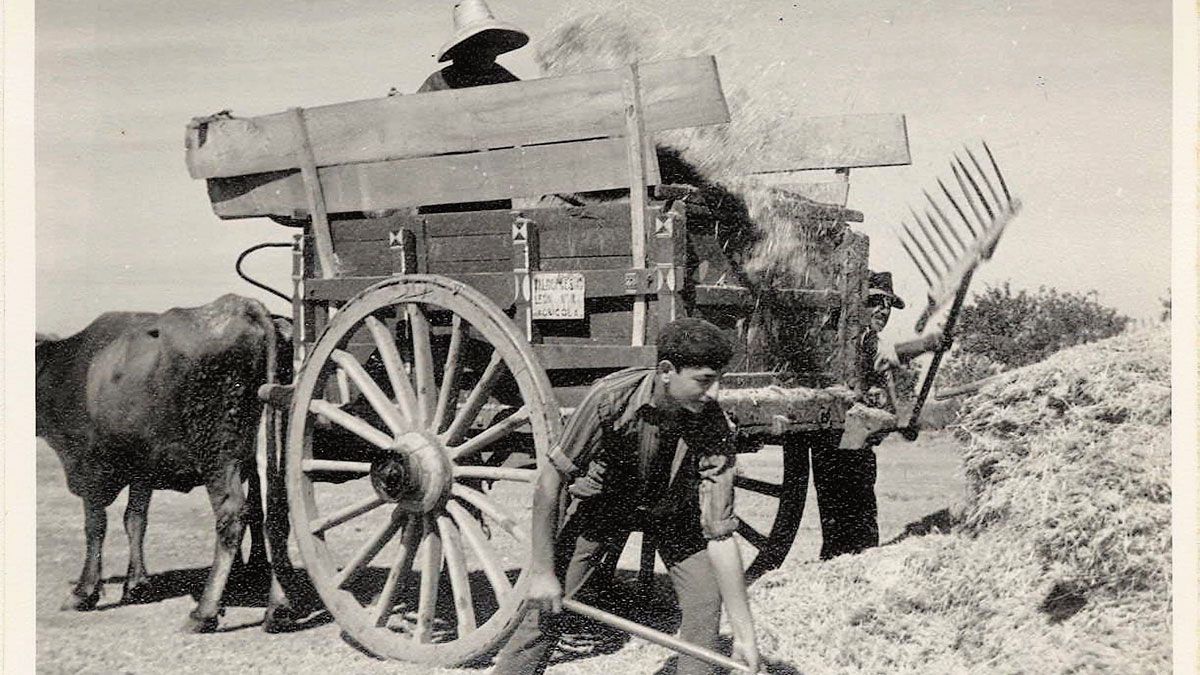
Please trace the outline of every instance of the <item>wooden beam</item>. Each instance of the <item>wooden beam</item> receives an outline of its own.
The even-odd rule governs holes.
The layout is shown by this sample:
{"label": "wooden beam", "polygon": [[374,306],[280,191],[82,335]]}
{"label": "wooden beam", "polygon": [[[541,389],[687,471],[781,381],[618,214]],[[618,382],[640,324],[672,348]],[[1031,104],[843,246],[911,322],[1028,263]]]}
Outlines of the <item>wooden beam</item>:
{"label": "wooden beam", "polygon": [[[318,166],[368,162],[552,142],[624,135],[625,121],[622,88],[623,69],[403,96],[387,97],[310,108],[304,113]],[[284,113],[250,118],[215,117],[195,119],[187,129],[187,164],[192,178],[216,178],[297,168],[291,153],[298,143]],[[645,129],[650,132],[728,122],[729,116],[713,56],[704,56],[644,64],[641,69]]]}
{"label": "wooden beam", "polygon": [[[626,144],[629,171],[632,268],[641,269],[646,267],[646,191],[643,186],[646,182],[646,169],[645,156],[654,152],[646,153],[643,143],[645,132],[643,118],[638,64],[634,63],[627,67],[622,83],[622,91],[625,104]],[[645,295],[638,295],[633,306],[631,340],[633,346],[645,345],[645,334],[647,303]]]}
{"label": "wooden beam", "polygon": [[760,150],[757,163],[750,173],[767,173],[806,170],[907,165],[911,163],[905,116],[901,114],[861,114],[853,115],[809,117],[789,124],[786,138],[775,139]]}
{"label": "wooden beam", "polygon": [[[401,208],[411,206],[478,201],[581,192],[629,187],[630,179],[625,140],[617,138],[531,146],[462,154],[323,167],[317,170],[323,190],[326,212],[333,213]],[[273,215],[295,217],[309,208],[302,175],[292,170],[241,176],[208,179],[208,190],[215,214],[226,219]],[[660,181],[656,157],[649,157],[643,182],[649,186]]]}
{"label": "wooden beam", "polygon": [[311,216],[313,233],[322,278],[332,278],[338,273],[336,256],[333,247],[327,215],[327,205],[324,199],[324,193],[307,130],[303,110],[294,107],[289,113],[292,129],[297,141],[293,151],[300,168],[300,174],[305,203]]}
{"label": "wooden beam", "polygon": [[656,362],[657,350],[655,346],[631,346],[564,343],[530,345],[539,362],[548,370],[559,368],[603,369],[610,368],[623,368],[637,366],[653,366]]}

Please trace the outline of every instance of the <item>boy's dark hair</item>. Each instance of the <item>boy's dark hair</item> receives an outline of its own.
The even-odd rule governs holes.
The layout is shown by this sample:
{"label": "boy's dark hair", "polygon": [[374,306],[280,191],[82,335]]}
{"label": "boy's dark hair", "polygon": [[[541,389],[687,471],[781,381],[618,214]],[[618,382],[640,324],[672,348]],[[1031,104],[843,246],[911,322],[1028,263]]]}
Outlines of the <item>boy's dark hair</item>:
{"label": "boy's dark hair", "polygon": [[718,327],[702,319],[688,317],[675,320],[663,327],[658,336],[657,355],[659,361],[667,360],[678,370],[685,367],[710,367],[718,371],[727,366],[733,355],[733,346]]}

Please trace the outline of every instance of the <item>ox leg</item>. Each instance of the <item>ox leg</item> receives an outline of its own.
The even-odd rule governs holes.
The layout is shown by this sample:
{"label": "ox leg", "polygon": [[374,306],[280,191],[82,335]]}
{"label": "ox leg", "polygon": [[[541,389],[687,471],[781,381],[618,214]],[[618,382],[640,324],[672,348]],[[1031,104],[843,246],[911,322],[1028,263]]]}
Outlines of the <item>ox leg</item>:
{"label": "ox leg", "polygon": [[134,483],[129,486],[128,501],[124,516],[124,524],[129,544],[129,564],[122,595],[121,603],[136,603],[147,599],[149,583],[144,561],[144,539],[152,490],[147,484]]}
{"label": "ox leg", "polygon": [[279,436],[282,430],[279,413],[271,413],[267,427],[269,441],[266,445],[265,469],[266,503],[263,525],[271,557],[272,573],[267,609],[264,616],[263,630],[269,633],[287,632],[295,629],[301,614],[291,603],[280,581],[280,575],[289,575],[284,578],[294,578],[294,570],[289,557],[288,544],[290,529],[287,511],[286,490],[281,464],[282,444]]}
{"label": "ox leg", "polygon": [[221,599],[233,565],[234,558],[238,556],[243,535],[246,515],[246,500],[242,488],[240,466],[226,466],[221,476],[211,479],[207,487],[216,522],[216,538],[213,564],[198,605],[190,614],[184,626],[184,631],[196,633],[214,631],[217,625]]}
{"label": "ox leg", "polygon": [[102,549],[107,527],[106,506],[100,502],[85,500],[84,505],[86,548],[86,557],[78,582],[60,609],[67,611],[88,611],[95,607],[102,593],[101,571],[102,567]]}

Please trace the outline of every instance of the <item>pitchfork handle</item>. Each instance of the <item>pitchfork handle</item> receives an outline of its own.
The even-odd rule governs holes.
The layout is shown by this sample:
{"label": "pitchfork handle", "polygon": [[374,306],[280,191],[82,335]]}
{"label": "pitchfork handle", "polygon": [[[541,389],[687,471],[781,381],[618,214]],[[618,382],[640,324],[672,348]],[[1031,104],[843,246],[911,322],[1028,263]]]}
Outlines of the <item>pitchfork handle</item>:
{"label": "pitchfork handle", "polygon": [[710,664],[734,671],[751,672],[748,666],[709,649],[685,641],[648,627],[569,598],[563,598],[563,608],[580,615],[608,625],[685,655],[702,660]]}

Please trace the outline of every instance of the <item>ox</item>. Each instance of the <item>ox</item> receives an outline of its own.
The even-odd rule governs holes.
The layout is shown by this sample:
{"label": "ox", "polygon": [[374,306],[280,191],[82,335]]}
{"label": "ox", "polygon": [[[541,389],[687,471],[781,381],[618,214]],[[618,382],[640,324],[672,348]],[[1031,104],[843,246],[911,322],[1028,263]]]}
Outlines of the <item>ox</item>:
{"label": "ox", "polygon": [[[102,591],[101,552],[107,524],[106,509],[126,486],[130,487],[124,522],[130,545],[129,565],[121,602],[135,602],[146,595],[148,584],[142,546],[152,489],[167,489],[185,492],[204,485],[216,518],[216,544],[213,564],[197,607],[191,612],[183,629],[193,632],[209,632],[216,627],[221,598],[232,567],[241,561],[239,550],[246,523],[252,523],[248,570],[270,571],[262,529],[262,507],[255,461],[255,441],[263,404],[256,397],[258,387],[273,378],[276,360],[276,327],[261,302],[228,294],[203,307],[172,309],[163,313],[106,313],[80,332],[63,340],[40,340],[36,347],[36,433],[55,450],[63,466],[69,490],[83,500],[87,554],[79,580],[62,606],[65,611],[94,609]],[[281,590],[273,578],[267,626],[283,601]],[[242,481],[249,480],[250,498],[243,492]]]}

